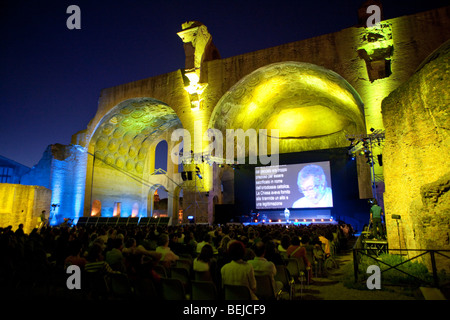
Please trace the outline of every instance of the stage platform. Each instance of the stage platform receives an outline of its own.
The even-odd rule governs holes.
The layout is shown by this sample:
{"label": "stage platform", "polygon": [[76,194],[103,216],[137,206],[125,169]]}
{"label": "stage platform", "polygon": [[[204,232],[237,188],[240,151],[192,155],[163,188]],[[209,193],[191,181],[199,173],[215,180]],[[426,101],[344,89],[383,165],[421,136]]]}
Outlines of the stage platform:
{"label": "stage platform", "polygon": [[285,220],[280,219],[276,220],[272,220],[268,219],[270,220],[255,220],[246,222],[242,222],[243,225],[284,225],[288,226],[292,225],[293,226],[300,225],[321,224],[338,224],[337,222],[332,219],[296,219],[287,221]]}
{"label": "stage platform", "polygon": [[363,246],[363,248],[366,252],[366,254],[369,254],[377,256],[384,253],[388,253],[389,248],[388,247],[388,241],[386,240],[379,240],[371,239],[369,238],[370,232],[368,231],[363,231],[361,235],[363,237],[361,241]]}

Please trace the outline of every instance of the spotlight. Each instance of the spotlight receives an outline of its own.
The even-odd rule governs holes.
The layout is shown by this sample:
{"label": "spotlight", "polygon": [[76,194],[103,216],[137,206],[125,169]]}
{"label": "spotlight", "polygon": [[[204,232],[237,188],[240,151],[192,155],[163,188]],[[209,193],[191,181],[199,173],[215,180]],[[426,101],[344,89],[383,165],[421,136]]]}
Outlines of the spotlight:
{"label": "spotlight", "polygon": [[350,142],[350,144],[348,148],[350,149],[354,146],[353,145],[354,138],[350,138],[348,139]]}
{"label": "spotlight", "polygon": [[380,155],[377,155],[378,161],[380,166],[383,166],[382,154],[378,154]]}
{"label": "spotlight", "polygon": [[192,180],[192,171],[183,171],[182,173],[181,171],[181,176],[183,181],[190,180]]}
{"label": "spotlight", "polygon": [[198,166],[196,166],[196,174],[199,179],[202,179],[202,175],[200,174],[200,170]]}
{"label": "spotlight", "polygon": [[365,139],[363,139],[363,145],[364,149],[368,149],[368,141]]}

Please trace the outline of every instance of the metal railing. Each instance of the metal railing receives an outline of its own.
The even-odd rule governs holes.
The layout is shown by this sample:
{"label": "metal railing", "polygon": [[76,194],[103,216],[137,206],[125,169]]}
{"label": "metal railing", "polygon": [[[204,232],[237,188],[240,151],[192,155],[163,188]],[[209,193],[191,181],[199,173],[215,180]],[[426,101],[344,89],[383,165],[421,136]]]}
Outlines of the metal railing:
{"label": "metal railing", "polygon": [[[373,260],[377,264],[382,264],[388,267],[387,269],[381,270],[381,273],[385,273],[390,270],[396,270],[405,275],[413,278],[422,284],[430,285],[437,288],[449,284],[447,283],[440,283],[436,261],[436,256],[438,255],[450,260],[450,250],[438,249],[387,249],[386,246],[387,253],[391,253],[395,254],[398,253],[403,254],[407,252],[417,252],[418,254],[408,259],[404,260],[399,263],[392,265],[378,258],[378,255],[372,253],[375,251],[364,247],[361,235],[357,240],[353,248],[354,279],[356,284],[358,282],[359,268],[362,256],[365,256]],[[424,257],[429,254],[430,256],[432,282],[425,279],[418,278],[418,277],[399,268],[401,266],[405,264],[421,257],[426,258]],[[430,268],[428,268],[430,274]]]}

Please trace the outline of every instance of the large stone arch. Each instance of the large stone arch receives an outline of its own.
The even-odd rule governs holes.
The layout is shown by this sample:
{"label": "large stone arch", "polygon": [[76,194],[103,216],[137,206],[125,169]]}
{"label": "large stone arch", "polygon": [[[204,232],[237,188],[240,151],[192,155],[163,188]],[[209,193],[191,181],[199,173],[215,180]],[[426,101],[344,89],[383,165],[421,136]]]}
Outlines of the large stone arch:
{"label": "large stone arch", "polygon": [[[85,215],[90,214],[91,203],[93,199],[99,199],[102,203],[102,216],[111,216],[114,204],[120,201],[122,216],[128,216],[138,208],[140,216],[147,216],[147,199],[149,189],[156,185],[160,185],[169,190],[173,190],[179,181],[176,165],[171,161],[169,151],[167,155],[167,171],[163,174],[154,174],[155,164],[155,148],[162,139],[168,143],[168,152],[172,147],[170,137],[172,131],[182,127],[180,120],[172,108],[161,101],[151,98],[132,98],[119,103],[103,116],[94,129],[88,144],[88,173],[86,178]],[[169,217],[172,213],[172,205],[168,209]]]}
{"label": "large stone arch", "polygon": [[365,133],[364,109],[360,96],[346,80],[333,71],[313,64],[290,61],[272,64],[259,68],[236,83],[219,101],[213,110],[208,127],[217,129],[225,133],[225,129],[278,129],[280,137],[279,146],[281,153],[341,147],[347,144],[347,134]]}
{"label": "large stone arch", "polygon": [[[348,136],[366,133],[363,103],[358,93],[345,79],[336,73],[323,67],[308,63],[289,61],[270,64],[262,67],[252,72],[240,80],[227,91],[220,99],[212,112],[208,128],[219,130],[225,138],[227,129],[259,130],[266,129],[269,136],[272,129],[278,129],[279,139],[279,153],[288,153],[324,149],[328,149],[348,146]],[[226,166],[212,166],[214,185],[210,193],[210,203],[216,195],[221,200],[220,189],[220,181],[231,169]],[[224,140],[223,156],[229,161],[225,144]],[[270,139],[268,139],[268,150],[270,150]],[[248,156],[248,147],[245,152]]]}

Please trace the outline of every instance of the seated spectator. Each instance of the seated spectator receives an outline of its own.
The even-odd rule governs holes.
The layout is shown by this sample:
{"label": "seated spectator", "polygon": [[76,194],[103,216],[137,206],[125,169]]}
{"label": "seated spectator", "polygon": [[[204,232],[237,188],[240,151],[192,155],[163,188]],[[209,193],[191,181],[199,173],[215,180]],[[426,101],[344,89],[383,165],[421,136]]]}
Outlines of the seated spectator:
{"label": "seated spectator", "polygon": [[97,239],[101,239],[105,245],[105,247],[108,239],[108,235],[105,229],[103,228],[101,228],[99,232],[99,234],[97,238]]}
{"label": "seated spectator", "polygon": [[195,239],[194,234],[192,231],[187,231],[184,238],[184,244],[186,247],[186,253],[194,257],[197,253],[196,254],[197,243]]}
{"label": "seated spectator", "polygon": [[116,239],[117,235],[117,230],[115,229],[109,229],[107,233],[106,250],[106,251],[110,251],[113,247],[114,240]]}
{"label": "seated spectator", "polygon": [[152,250],[148,250],[142,245],[137,245],[136,239],[132,238],[128,238],[125,244],[125,246],[122,250],[122,253],[128,255],[133,255],[146,256],[158,261],[162,258],[162,254]]}
{"label": "seated spectator", "polygon": [[121,273],[113,270],[108,263],[104,260],[103,251],[102,247],[98,244],[93,244],[89,250],[88,254],[86,258],[87,262],[85,265],[85,271],[89,273],[102,272],[106,274],[111,273]]}
{"label": "seated spectator", "polygon": [[179,238],[179,236],[178,232],[176,233],[171,233],[169,236],[169,246],[174,253],[178,255],[179,255],[183,254],[187,252],[186,245],[185,247],[184,243],[180,243]]}
{"label": "seated spectator", "polygon": [[[294,236],[291,240],[291,244],[287,250],[286,252],[289,259],[290,258],[294,258],[303,260],[307,270],[311,270],[311,262],[308,260],[307,255],[306,248],[300,245],[300,239],[296,236]],[[311,280],[312,276],[312,272],[308,272],[309,276],[309,280]]]}
{"label": "seated spectator", "polygon": [[280,243],[278,246],[278,251],[282,256],[283,257],[287,257],[286,252],[288,248],[291,244],[291,240],[289,235],[285,234],[281,237]]}
{"label": "seated spectator", "polygon": [[226,236],[223,236],[219,244],[218,250],[218,254],[221,255],[226,255],[228,251],[228,245],[231,240],[231,239],[228,235],[224,235]]}
{"label": "seated spectator", "polygon": [[248,261],[253,267],[254,271],[256,275],[269,275],[272,281],[272,286],[274,290],[274,294],[280,291],[283,287],[283,283],[279,281],[275,281],[275,278],[277,271],[275,264],[273,262],[269,261],[265,258],[266,249],[266,245],[262,241],[258,241],[254,246],[254,250],[255,256],[253,260]]}
{"label": "seated spectator", "polygon": [[118,271],[124,273],[126,272],[125,265],[125,259],[122,253],[123,246],[123,242],[122,239],[118,238],[114,238],[112,242],[111,243],[112,249],[106,252],[106,257],[105,261],[110,265],[113,270]]}
{"label": "seated spectator", "polygon": [[222,269],[220,268],[227,263],[229,263],[231,260],[228,255],[228,246],[231,241],[232,241],[230,237],[226,234],[221,240],[219,244],[217,256],[217,261],[218,269]]}
{"label": "seated spectator", "polygon": [[248,239],[246,236],[242,236],[241,235],[240,240],[244,245],[245,249],[245,251],[244,255],[243,260],[246,261],[252,260],[255,256],[255,254],[251,248],[249,244]]}
{"label": "seated spectator", "polygon": [[305,235],[303,235],[300,241],[301,242],[301,246],[305,248],[306,252],[306,257],[308,260],[311,265],[313,262],[313,253],[314,245],[309,243],[311,242],[310,241],[309,236]]}
{"label": "seated spectator", "polygon": [[70,265],[76,265],[80,267],[80,269],[84,269],[85,265],[87,262],[86,258],[82,256],[82,246],[80,241],[74,240],[69,243],[69,256],[66,257],[64,261],[64,267],[66,268]]}
{"label": "seated spectator", "polygon": [[[198,255],[201,251],[202,247],[206,244],[208,244],[212,246],[212,238],[210,234],[209,233],[205,233],[203,236],[203,237],[202,241],[197,244],[196,251]],[[214,248],[213,249],[214,251]]]}
{"label": "seated spectator", "polygon": [[214,257],[213,249],[211,245],[207,244],[203,246],[203,247],[198,257],[194,259],[193,264],[193,271],[198,272],[205,274],[203,280],[215,281],[216,279],[215,274],[216,276],[216,271],[217,263]]}
{"label": "seated spectator", "polygon": [[[319,236],[319,239],[322,244],[322,246],[326,256],[327,257],[331,255],[330,235],[324,231],[323,230]],[[331,238],[332,240],[332,235]]]}
{"label": "seated spectator", "polygon": [[162,233],[159,238],[158,242],[158,246],[156,249],[156,253],[157,253],[161,254],[160,262],[166,267],[171,267],[171,265],[179,259],[179,256],[177,255],[170,249],[169,244],[169,238],[168,234],[164,233]]}
{"label": "seated spectator", "polygon": [[325,260],[326,256],[323,250],[322,245],[322,244],[318,238],[317,236],[316,238],[312,240],[313,250],[313,254],[314,264],[316,264],[319,269],[320,272],[322,272],[323,264]]}
{"label": "seated spectator", "polygon": [[239,241],[235,240],[230,243],[228,252],[231,259],[231,261],[223,266],[221,270],[222,285],[239,285],[248,287],[253,300],[258,300],[258,299],[255,293],[256,289],[256,280],[254,274],[253,266],[247,262],[243,260],[245,252],[245,248],[243,243]]}
{"label": "seated spectator", "polygon": [[283,265],[284,261],[282,256],[278,251],[276,242],[273,240],[268,240],[266,243],[265,252],[265,256],[264,256],[267,260],[272,262],[276,265]]}

